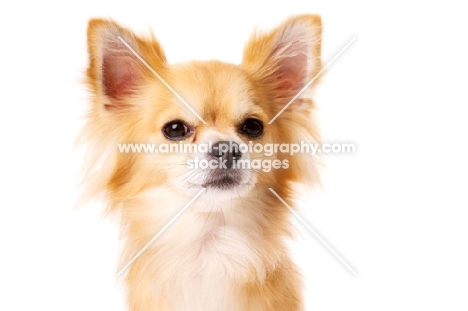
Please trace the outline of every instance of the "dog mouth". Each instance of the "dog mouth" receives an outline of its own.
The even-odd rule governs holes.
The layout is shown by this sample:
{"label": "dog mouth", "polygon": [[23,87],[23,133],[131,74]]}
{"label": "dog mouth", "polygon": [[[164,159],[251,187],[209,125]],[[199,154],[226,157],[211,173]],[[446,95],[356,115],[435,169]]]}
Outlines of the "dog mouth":
{"label": "dog mouth", "polygon": [[230,174],[219,174],[221,175],[217,176],[211,178],[206,182],[202,184],[203,189],[204,188],[212,188],[216,189],[225,190],[231,189],[241,184],[239,176],[233,176]]}

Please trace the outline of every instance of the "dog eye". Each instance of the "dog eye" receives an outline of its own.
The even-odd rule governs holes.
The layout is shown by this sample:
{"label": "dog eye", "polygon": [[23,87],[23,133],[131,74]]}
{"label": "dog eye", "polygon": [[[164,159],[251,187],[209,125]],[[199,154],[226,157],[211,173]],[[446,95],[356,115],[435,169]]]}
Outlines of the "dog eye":
{"label": "dog eye", "polygon": [[263,122],[260,120],[252,118],[248,118],[241,126],[239,130],[244,134],[248,136],[253,138],[261,136],[263,133]]}
{"label": "dog eye", "polygon": [[165,137],[171,140],[180,140],[191,134],[192,134],[192,132],[189,128],[184,122],[180,121],[171,121],[164,126],[162,130]]}

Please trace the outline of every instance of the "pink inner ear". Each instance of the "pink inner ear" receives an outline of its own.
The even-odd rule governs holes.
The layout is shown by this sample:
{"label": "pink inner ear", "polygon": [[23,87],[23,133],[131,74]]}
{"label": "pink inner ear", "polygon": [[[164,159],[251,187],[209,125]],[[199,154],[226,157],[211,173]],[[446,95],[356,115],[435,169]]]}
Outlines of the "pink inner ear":
{"label": "pink inner ear", "polygon": [[140,78],[137,73],[137,69],[135,67],[134,61],[131,57],[122,55],[111,55],[104,55],[102,66],[103,74],[103,83],[105,94],[114,99],[119,99],[126,95],[130,95],[135,92],[137,84],[140,82]]}
{"label": "pink inner ear", "polygon": [[279,83],[276,89],[283,91],[286,97],[295,96],[305,84],[306,75],[307,69],[307,58],[304,54],[299,54],[292,57],[287,57],[282,59],[278,64],[278,68],[275,74]]}

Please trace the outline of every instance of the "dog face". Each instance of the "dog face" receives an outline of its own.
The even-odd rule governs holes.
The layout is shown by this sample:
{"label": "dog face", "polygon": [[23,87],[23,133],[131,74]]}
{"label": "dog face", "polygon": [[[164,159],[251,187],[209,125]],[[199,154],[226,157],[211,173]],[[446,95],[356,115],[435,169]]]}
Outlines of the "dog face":
{"label": "dog face", "polygon": [[[237,66],[214,62],[203,63],[194,62],[186,64],[173,66],[167,82],[190,107],[185,106],[175,95],[166,93],[168,101],[162,105],[155,100],[151,100],[157,132],[152,135],[156,145],[177,144],[180,150],[166,154],[156,154],[146,155],[156,170],[161,163],[167,166],[168,181],[171,186],[182,192],[197,192],[204,187],[208,194],[219,197],[231,197],[248,192],[258,179],[254,170],[238,163],[248,163],[255,155],[241,150],[240,146],[248,145],[249,141],[260,143],[271,140],[271,133],[264,131],[268,118],[262,106],[254,101],[256,97],[251,82],[246,74]],[[196,111],[200,118],[189,109],[191,108]],[[158,94],[157,90],[152,98],[157,98]]]}
{"label": "dog face", "polygon": [[[265,154],[264,149],[251,147],[272,144],[289,144],[304,140],[311,142],[319,140],[312,117],[313,104],[307,84],[320,70],[320,18],[314,15],[303,15],[288,20],[270,33],[253,35],[245,47],[243,62],[239,65],[228,64],[216,61],[196,61],[180,64],[168,64],[162,48],[154,36],[140,37],[110,20],[91,20],[88,29],[88,41],[90,60],[86,81],[93,96],[93,106],[89,115],[88,138],[114,151],[102,150],[101,154],[112,154],[106,161],[105,186],[115,191],[137,191],[151,187],[166,187],[182,195],[192,195],[205,188],[207,195],[220,200],[245,195],[258,185],[267,187],[289,182],[314,179],[315,171],[304,172],[314,166],[310,160],[300,156],[293,157],[276,152]],[[115,151],[117,144],[151,144],[160,151],[129,152]],[[281,115],[276,115],[288,104]],[[163,145],[168,152],[160,150]]]}

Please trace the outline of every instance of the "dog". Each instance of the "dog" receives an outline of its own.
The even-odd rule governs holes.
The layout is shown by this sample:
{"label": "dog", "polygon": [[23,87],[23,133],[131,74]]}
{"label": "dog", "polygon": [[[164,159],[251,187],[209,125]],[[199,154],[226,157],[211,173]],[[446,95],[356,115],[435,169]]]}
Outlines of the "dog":
{"label": "dog", "polygon": [[[91,19],[88,24],[87,37],[89,64],[86,74],[86,84],[90,93],[89,108],[80,140],[86,145],[85,196],[103,199],[105,211],[119,222],[122,241],[120,264],[129,310],[185,310],[222,311],[304,310],[303,283],[299,270],[291,259],[286,243],[294,234],[290,211],[275,194],[291,205],[296,192],[296,185],[314,186],[320,183],[318,160],[308,154],[292,154],[278,151],[266,154],[249,147],[298,143],[303,141],[320,143],[320,137],[314,117],[315,105],[312,96],[314,86],[307,83],[321,71],[321,16],[305,14],[290,17],[270,31],[254,31],[245,47],[242,62],[238,65],[212,60],[169,64],[161,45],[153,34],[139,35],[110,19]],[[118,148],[130,144],[143,144],[161,147],[206,146],[187,152],[129,152]]]}

